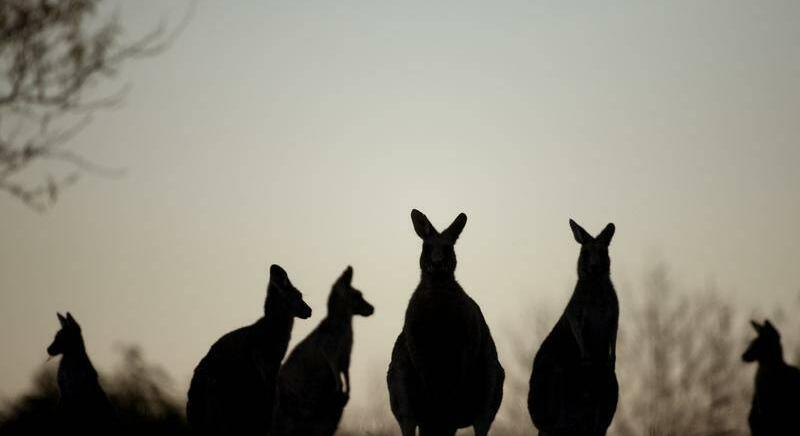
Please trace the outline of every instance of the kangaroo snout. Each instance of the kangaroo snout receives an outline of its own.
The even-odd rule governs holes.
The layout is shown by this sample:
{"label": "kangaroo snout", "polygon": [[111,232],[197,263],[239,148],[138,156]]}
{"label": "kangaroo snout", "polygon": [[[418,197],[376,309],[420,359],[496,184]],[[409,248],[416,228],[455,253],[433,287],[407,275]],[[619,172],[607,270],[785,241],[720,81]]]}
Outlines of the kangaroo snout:
{"label": "kangaroo snout", "polygon": [[312,309],[305,302],[301,301],[299,303],[298,301],[298,306],[296,309],[296,316],[301,319],[307,319],[311,316],[312,312]]}
{"label": "kangaroo snout", "polygon": [[359,315],[367,317],[372,315],[374,312],[374,308],[375,307],[370,304],[365,302],[364,305],[359,312]]}

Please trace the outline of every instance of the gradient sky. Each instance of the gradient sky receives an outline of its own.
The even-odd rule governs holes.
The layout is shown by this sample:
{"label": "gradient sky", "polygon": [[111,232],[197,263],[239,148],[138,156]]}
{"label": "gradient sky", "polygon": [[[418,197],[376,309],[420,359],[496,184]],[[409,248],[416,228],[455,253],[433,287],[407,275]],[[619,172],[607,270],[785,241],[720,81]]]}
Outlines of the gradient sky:
{"label": "gradient sky", "polygon": [[[728,297],[758,311],[797,300],[800,289],[800,145],[800,1],[788,1],[544,2],[407,1],[201,2],[191,23],[167,54],[126,66],[118,81],[134,86],[122,108],[101,115],[70,145],[101,162],[128,170],[119,181],[86,176],[47,214],[36,214],[8,196],[0,196],[0,395],[13,395],[28,385],[30,374],[46,360],[45,348],[58,327],[55,312],[70,310],[82,325],[91,356],[99,369],[110,369],[118,359],[115,343],[142,344],[147,358],[166,367],[184,391],[196,363],[222,333],[255,320],[261,314],[268,265],[279,262],[315,310],[312,319],[296,323],[293,340],[303,337],[323,316],[329,287],[347,265],[355,267],[354,283],[376,307],[375,317],[355,320],[353,387],[356,404],[364,404],[372,376],[384,371],[408,299],[417,282],[419,246],[408,212],[420,208],[440,230],[463,211],[470,217],[457,247],[459,281],[480,305],[496,336],[505,335],[540,305],[565,302],[573,286],[578,248],[566,223],[571,216],[594,234],[612,220],[618,228],[611,249],[612,271],[621,299],[634,294],[642,276],[657,262],[666,262],[678,282],[694,288],[714,284]],[[186,2],[146,1],[119,5],[120,17],[131,35],[140,34],[163,17],[173,23],[180,18]]]}

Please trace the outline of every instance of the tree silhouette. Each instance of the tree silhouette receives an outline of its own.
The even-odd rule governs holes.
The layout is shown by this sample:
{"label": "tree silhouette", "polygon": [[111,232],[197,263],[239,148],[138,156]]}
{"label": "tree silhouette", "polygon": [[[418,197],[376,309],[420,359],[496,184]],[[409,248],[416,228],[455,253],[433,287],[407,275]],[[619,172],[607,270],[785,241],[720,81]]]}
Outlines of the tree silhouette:
{"label": "tree silhouette", "polygon": [[173,32],[167,32],[161,25],[133,42],[122,42],[123,29],[117,17],[99,18],[97,12],[104,0],[3,0],[0,4],[0,190],[15,197],[34,210],[43,211],[56,201],[62,188],[75,182],[81,173],[113,176],[120,172],[99,165],[77,152],[65,147],[90,121],[94,113],[111,108],[121,102],[127,90],[123,85],[110,94],[97,95],[96,88],[105,84],[113,84],[113,77],[127,61],[155,56],[167,48],[188,20],[189,14]]}

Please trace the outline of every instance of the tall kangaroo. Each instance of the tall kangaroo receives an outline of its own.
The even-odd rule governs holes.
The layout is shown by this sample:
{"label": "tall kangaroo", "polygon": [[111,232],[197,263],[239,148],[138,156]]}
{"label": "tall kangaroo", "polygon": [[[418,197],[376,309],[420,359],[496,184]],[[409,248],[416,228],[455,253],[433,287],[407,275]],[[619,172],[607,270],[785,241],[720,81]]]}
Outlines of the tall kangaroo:
{"label": "tall kangaroo", "polygon": [[196,434],[263,435],[269,431],[273,415],[277,376],[281,361],[285,355],[292,330],[294,317],[305,319],[311,315],[311,308],[302,300],[302,294],[293,286],[284,270],[279,265],[272,265],[264,308],[264,316],[251,325],[237,329],[221,337],[211,348],[195,369],[188,394],[187,417],[191,428]]}
{"label": "tall kangaroo", "polygon": [[466,215],[461,213],[447,229],[439,233],[421,212],[413,209],[411,216],[415,231],[423,241],[422,252],[420,257],[421,279],[408,304],[403,328],[395,343],[387,376],[391,408],[401,428],[402,436],[414,436],[418,426],[422,436],[454,435],[457,429],[472,426],[477,436],[487,435],[501,402],[505,373],[499,362],[494,342],[479,306],[468,296],[455,279],[456,259],[454,246],[467,221]]}
{"label": "tall kangaroo", "polygon": [[755,387],[751,410],[749,416],[749,424],[753,436],[787,436],[800,434],[800,370],[785,363],[779,334],[770,321],[766,320],[762,325],[754,321],[750,322],[758,335],[751,343],[741,358],[746,362],[758,362],[758,367],[755,379]]}
{"label": "tall kangaroo", "polygon": [[533,364],[528,401],[528,408],[533,422],[543,436],[592,436],[605,435],[615,413],[618,399],[618,385],[615,373],[615,354],[619,312],[618,300],[610,276],[610,263],[608,248],[616,227],[610,223],[595,239],[571,219],[570,224],[575,239],[581,246],[578,264],[578,281],[571,298],[562,315],[537,352]]}
{"label": "tall kangaroo", "polygon": [[66,427],[67,433],[75,433],[108,432],[113,431],[115,421],[112,406],[98,380],[98,375],[87,354],[80,326],[68,311],[65,317],[57,314],[61,326],[47,352],[52,357],[62,355],[58,370],[57,378],[60,394],[60,414]]}
{"label": "tall kangaroo", "polygon": [[273,424],[272,436],[332,436],[336,430],[346,404],[349,399],[350,387],[349,367],[353,340],[352,320],[354,315],[371,316],[375,310],[364,298],[360,291],[352,287],[353,268],[349,266],[333,285],[328,301],[328,313],[315,330],[295,347],[282,367],[279,375],[277,407]]}

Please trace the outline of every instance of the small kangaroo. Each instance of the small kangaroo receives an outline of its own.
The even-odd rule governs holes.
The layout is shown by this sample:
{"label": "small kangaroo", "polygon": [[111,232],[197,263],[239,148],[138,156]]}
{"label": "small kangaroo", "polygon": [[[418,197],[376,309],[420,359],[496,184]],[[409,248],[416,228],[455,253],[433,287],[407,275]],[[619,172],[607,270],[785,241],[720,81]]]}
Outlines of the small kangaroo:
{"label": "small kangaroo", "polygon": [[616,345],[619,311],[618,299],[610,277],[610,263],[608,248],[615,231],[615,226],[611,222],[595,239],[580,226],[570,219],[570,225],[575,239],[581,246],[578,264],[578,281],[571,298],[562,315],[539,349],[534,359],[528,399],[528,409],[533,422],[543,436],[592,436],[605,435],[615,413],[618,399],[618,385],[615,373]]}
{"label": "small kangaroo", "polygon": [[449,227],[441,233],[436,230],[424,214],[415,209],[410,214],[416,233],[424,241],[420,258],[421,279],[408,304],[403,328],[394,345],[387,377],[391,408],[400,426],[403,436],[415,436],[417,426],[423,436],[453,436],[459,428],[472,426],[476,436],[487,435],[502,400],[505,373],[498,360],[495,344],[479,306],[465,292],[455,279],[456,259],[454,246],[467,221],[466,215],[461,213]]}
{"label": "small kangaroo", "polygon": [[353,340],[352,320],[354,315],[367,317],[373,314],[374,308],[364,298],[360,291],[352,287],[353,268],[349,266],[332,286],[327,305],[328,313],[315,330],[295,347],[279,372],[277,407],[273,424],[272,436],[332,436],[336,430],[349,397],[350,389],[349,367]]}
{"label": "small kangaroo", "polygon": [[751,320],[753,327],[758,335],[751,343],[741,358],[746,362],[758,362],[758,367],[755,378],[755,387],[751,410],[749,416],[749,425],[753,436],[787,436],[800,434],[800,370],[785,363],[779,333],[770,321],[766,320],[763,325]]}
{"label": "small kangaroo", "polygon": [[98,380],[98,375],[87,354],[80,326],[68,311],[65,317],[57,312],[57,316],[61,326],[47,352],[52,357],[62,355],[57,374],[57,378],[60,394],[60,413],[67,431],[76,432],[113,431],[114,415],[112,406]]}
{"label": "small kangaroo", "polygon": [[301,292],[293,286],[284,270],[279,265],[271,265],[264,310],[264,316],[251,325],[237,329],[223,336],[212,345],[208,353],[196,367],[188,393],[187,416],[191,428],[196,434],[263,435],[269,431],[273,415],[278,369],[287,349],[295,316],[304,320],[311,316],[311,308],[303,301]]}

